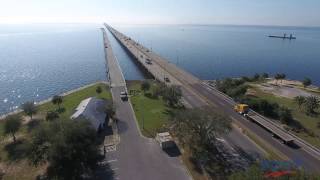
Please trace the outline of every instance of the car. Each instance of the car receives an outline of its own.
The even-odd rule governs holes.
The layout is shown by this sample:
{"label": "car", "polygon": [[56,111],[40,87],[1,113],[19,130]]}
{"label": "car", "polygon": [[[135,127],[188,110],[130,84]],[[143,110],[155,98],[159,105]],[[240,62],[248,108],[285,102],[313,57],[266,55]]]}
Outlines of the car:
{"label": "car", "polygon": [[123,101],[127,101],[128,100],[128,96],[127,92],[123,91],[124,92],[120,92],[120,97]]}
{"label": "car", "polygon": [[153,62],[149,59],[146,59],[145,63],[146,61],[146,65],[147,64],[151,65],[152,63]]}
{"label": "car", "polygon": [[165,82],[170,82],[170,79],[167,77],[164,78]]}

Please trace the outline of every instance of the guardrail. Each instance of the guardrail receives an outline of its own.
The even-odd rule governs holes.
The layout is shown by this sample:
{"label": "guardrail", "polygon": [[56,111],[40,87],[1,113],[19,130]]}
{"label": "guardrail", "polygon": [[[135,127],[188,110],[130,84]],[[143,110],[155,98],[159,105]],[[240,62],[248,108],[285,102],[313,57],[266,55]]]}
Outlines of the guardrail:
{"label": "guardrail", "polygon": [[[272,120],[263,116],[255,111],[251,109],[250,108],[251,112],[252,112],[259,116],[270,123],[274,126],[278,128],[280,130],[290,135],[294,138],[295,142],[297,142],[304,147],[304,149],[310,153],[311,150],[311,154],[314,153],[317,155],[312,155],[316,158],[320,160],[320,149],[312,145],[294,134],[289,131],[284,129],[279,123],[275,122]],[[232,105],[236,104],[236,103],[232,98],[213,87],[206,82],[202,82],[202,84],[206,85],[208,87],[212,90],[218,93],[222,96],[225,97],[228,102]]]}

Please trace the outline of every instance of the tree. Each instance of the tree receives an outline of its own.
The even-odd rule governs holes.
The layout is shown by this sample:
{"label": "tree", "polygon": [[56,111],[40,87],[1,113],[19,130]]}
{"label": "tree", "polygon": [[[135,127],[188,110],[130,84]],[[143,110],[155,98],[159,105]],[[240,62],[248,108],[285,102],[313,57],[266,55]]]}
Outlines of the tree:
{"label": "tree", "polygon": [[281,122],[285,124],[290,124],[291,121],[292,123],[293,118],[291,112],[288,108],[284,107],[280,107],[278,111],[278,115]]}
{"label": "tree", "polygon": [[308,96],[308,98],[307,96],[304,104],[306,109],[306,110],[308,114],[314,114],[316,109],[319,108],[320,104],[318,103],[320,103],[318,98],[315,96]]}
{"label": "tree", "polygon": [[[213,170],[212,166],[213,167],[224,167],[225,160],[219,159],[224,157],[219,154],[219,152],[216,147],[217,137],[227,133],[231,130],[231,120],[224,115],[212,109],[212,107],[204,107],[188,110],[183,110],[177,111],[174,115],[172,119],[173,131],[183,145],[186,145],[191,150],[192,156],[199,164],[209,172]],[[222,173],[223,171],[218,171],[215,173]]]}
{"label": "tree", "polygon": [[300,110],[301,108],[301,106],[305,103],[306,99],[304,96],[296,96],[294,99],[294,101],[298,104],[299,108]]}
{"label": "tree", "polygon": [[21,116],[17,115],[10,115],[6,117],[4,127],[4,133],[7,134],[11,134],[14,142],[16,142],[16,140],[15,133],[19,130],[21,126],[21,122],[22,120]]}
{"label": "tree", "polygon": [[81,179],[82,175],[92,176],[99,160],[99,148],[97,142],[97,136],[95,131],[87,121],[80,121],[76,122],[74,121],[58,121],[54,122],[44,123],[32,133],[30,161],[35,165],[46,163],[49,165],[47,169],[47,175],[52,179]]}
{"label": "tree", "polygon": [[262,76],[264,79],[268,78],[269,76],[269,74],[267,73],[263,73]]}
{"label": "tree", "polygon": [[105,108],[105,111],[107,115],[111,118],[115,118],[114,117],[116,113],[115,109],[116,109],[114,104],[111,102],[112,103],[108,103]]}
{"label": "tree", "polygon": [[145,91],[143,92],[145,93],[147,93],[145,92],[149,90],[151,86],[149,81],[146,80],[142,82],[141,86],[141,90]]}
{"label": "tree", "polygon": [[61,105],[63,101],[63,97],[61,96],[55,95],[54,97],[53,95],[52,102],[54,105],[58,105],[58,110],[62,109],[60,107],[60,103]]}
{"label": "tree", "polygon": [[96,93],[101,94],[102,93],[102,89],[99,85],[96,89]]}
{"label": "tree", "polygon": [[31,102],[27,102],[23,104],[22,103],[22,108],[26,115],[30,116],[31,120],[33,116],[33,115],[37,113],[38,110],[34,103],[34,102],[29,101]]}
{"label": "tree", "polygon": [[53,111],[50,111],[46,113],[46,119],[47,121],[51,121],[59,118],[59,114],[57,112]]}
{"label": "tree", "polygon": [[180,88],[177,86],[169,86],[171,87],[166,87],[164,91],[162,96],[165,101],[171,106],[175,106],[178,105],[182,96],[182,92]]}
{"label": "tree", "polygon": [[309,78],[305,78],[302,83],[303,83],[304,88],[306,88],[306,87],[311,85],[312,83],[311,79]]}
{"label": "tree", "polygon": [[282,80],[286,79],[286,74],[282,73],[280,75],[281,82],[282,84]]}
{"label": "tree", "polygon": [[254,77],[252,78],[256,81],[260,79],[260,75],[257,73],[255,73]]}
{"label": "tree", "polygon": [[278,79],[279,81],[282,77],[281,74],[276,74],[274,78],[276,79],[276,86],[278,83]]}

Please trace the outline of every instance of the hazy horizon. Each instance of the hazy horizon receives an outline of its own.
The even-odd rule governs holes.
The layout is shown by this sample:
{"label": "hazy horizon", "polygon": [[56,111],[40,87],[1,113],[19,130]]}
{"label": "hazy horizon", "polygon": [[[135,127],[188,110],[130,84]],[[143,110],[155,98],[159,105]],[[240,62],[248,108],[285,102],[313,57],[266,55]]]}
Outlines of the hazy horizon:
{"label": "hazy horizon", "polygon": [[95,23],[108,22],[111,24],[194,24],[233,25],[256,25],[269,26],[320,27],[320,11],[317,10],[320,6],[320,2],[315,0],[308,0],[304,1],[296,0],[284,0],[280,1],[276,0],[261,1],[257,0],[232,0],[228,1],[220,0],[204,0],[197,2],[190,0],[178,0],[174,1],[166,0],[159,1],[147,0],[137,0],[133,1],[127,0],[93,0],[89,2],[84,0],[58,0],[54,1],[42,0],[30,0],[26,1],[10,0],[1,0],[0,13],[0,24],[41,23]]}

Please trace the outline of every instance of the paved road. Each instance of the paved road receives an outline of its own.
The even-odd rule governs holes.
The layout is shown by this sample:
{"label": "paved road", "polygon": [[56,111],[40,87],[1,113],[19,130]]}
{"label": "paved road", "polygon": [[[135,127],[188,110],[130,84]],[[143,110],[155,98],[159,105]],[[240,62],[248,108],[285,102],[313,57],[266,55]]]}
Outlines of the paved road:
{"label": "paved road", "polygon": [[211,101],[220,105],[220,109],[230,116],[234,119],[238,120],[243,125],[248,128],[265,141],[274,147],[281,152],[298,165],[303,166],[306,170],[316,172],[320,171],[320,161],[311,155],[301,148],[296,149],[283,144],[278,140],[273,138],[270,133],[266,131],[257,125],[249,121],[233,111],[232,107],[231,102],[226,101],[222,96],[214,92],[203,85],[199,84],[194,86],[194,90],[195,88],[199,93],[203,94]]}
{"label": "paved road", "polygon": [[277,140],[272,138],[271,134],[262,128],[255,124],[248,121],[233,111],[232,103],[227,98],[223,96],[215,90],[211,90],[199,80],[190,74],[186,72],[165,60],[161,57],[153,52],[142,46],[131,39],[113,29],[109,28],[128,49],[136,58],[139,61],[147,68],[149,66],[144,64],[142,58],[147,58],[151,59],[155,66],[163,70],[151,71],[159,80],[163,81],[161,73],[157,73],[157,71],[166,71],[165,74],[169,74],[171,79],[173,79],[172,84],[183,84],[183,92],[186,92],[187,96],[185,97],[190,105],[195,105],[199,104],[199,102],[212,105],[215,108],[217,108],[222,111],[229,115],[236,122],[257,135],[261,139],[266,143],[270,145],[294,162],[298,165],[300,165],[307,170],[316,172],[320,170],[320,161],[316,157],[309,154],[306,146],[302,148],[294,148],[284,145]]}
{"label": "paved road", "polygon": [[110,164],[115,174],[115,179],[128,180],[187,180],[191,178],[179,157],[171,157],[159,148],[161,147],[152,139],[142,137],[136,122],[135,115],[130,101],[122,101],[120,98],[120,92],[125,91],[126,89],[125,81],[115,56],[113,56],[111,46],[103,29],[107,50],[106,50],[109,55],[107,55],[107,59],[109,67],[110,80],[112,85],[111,91],[116,109],[116,116],[118,120],[118,132],[120,136],[120,144],[117,145],[115,149],[107,153],[107,157],[106,161]]}

